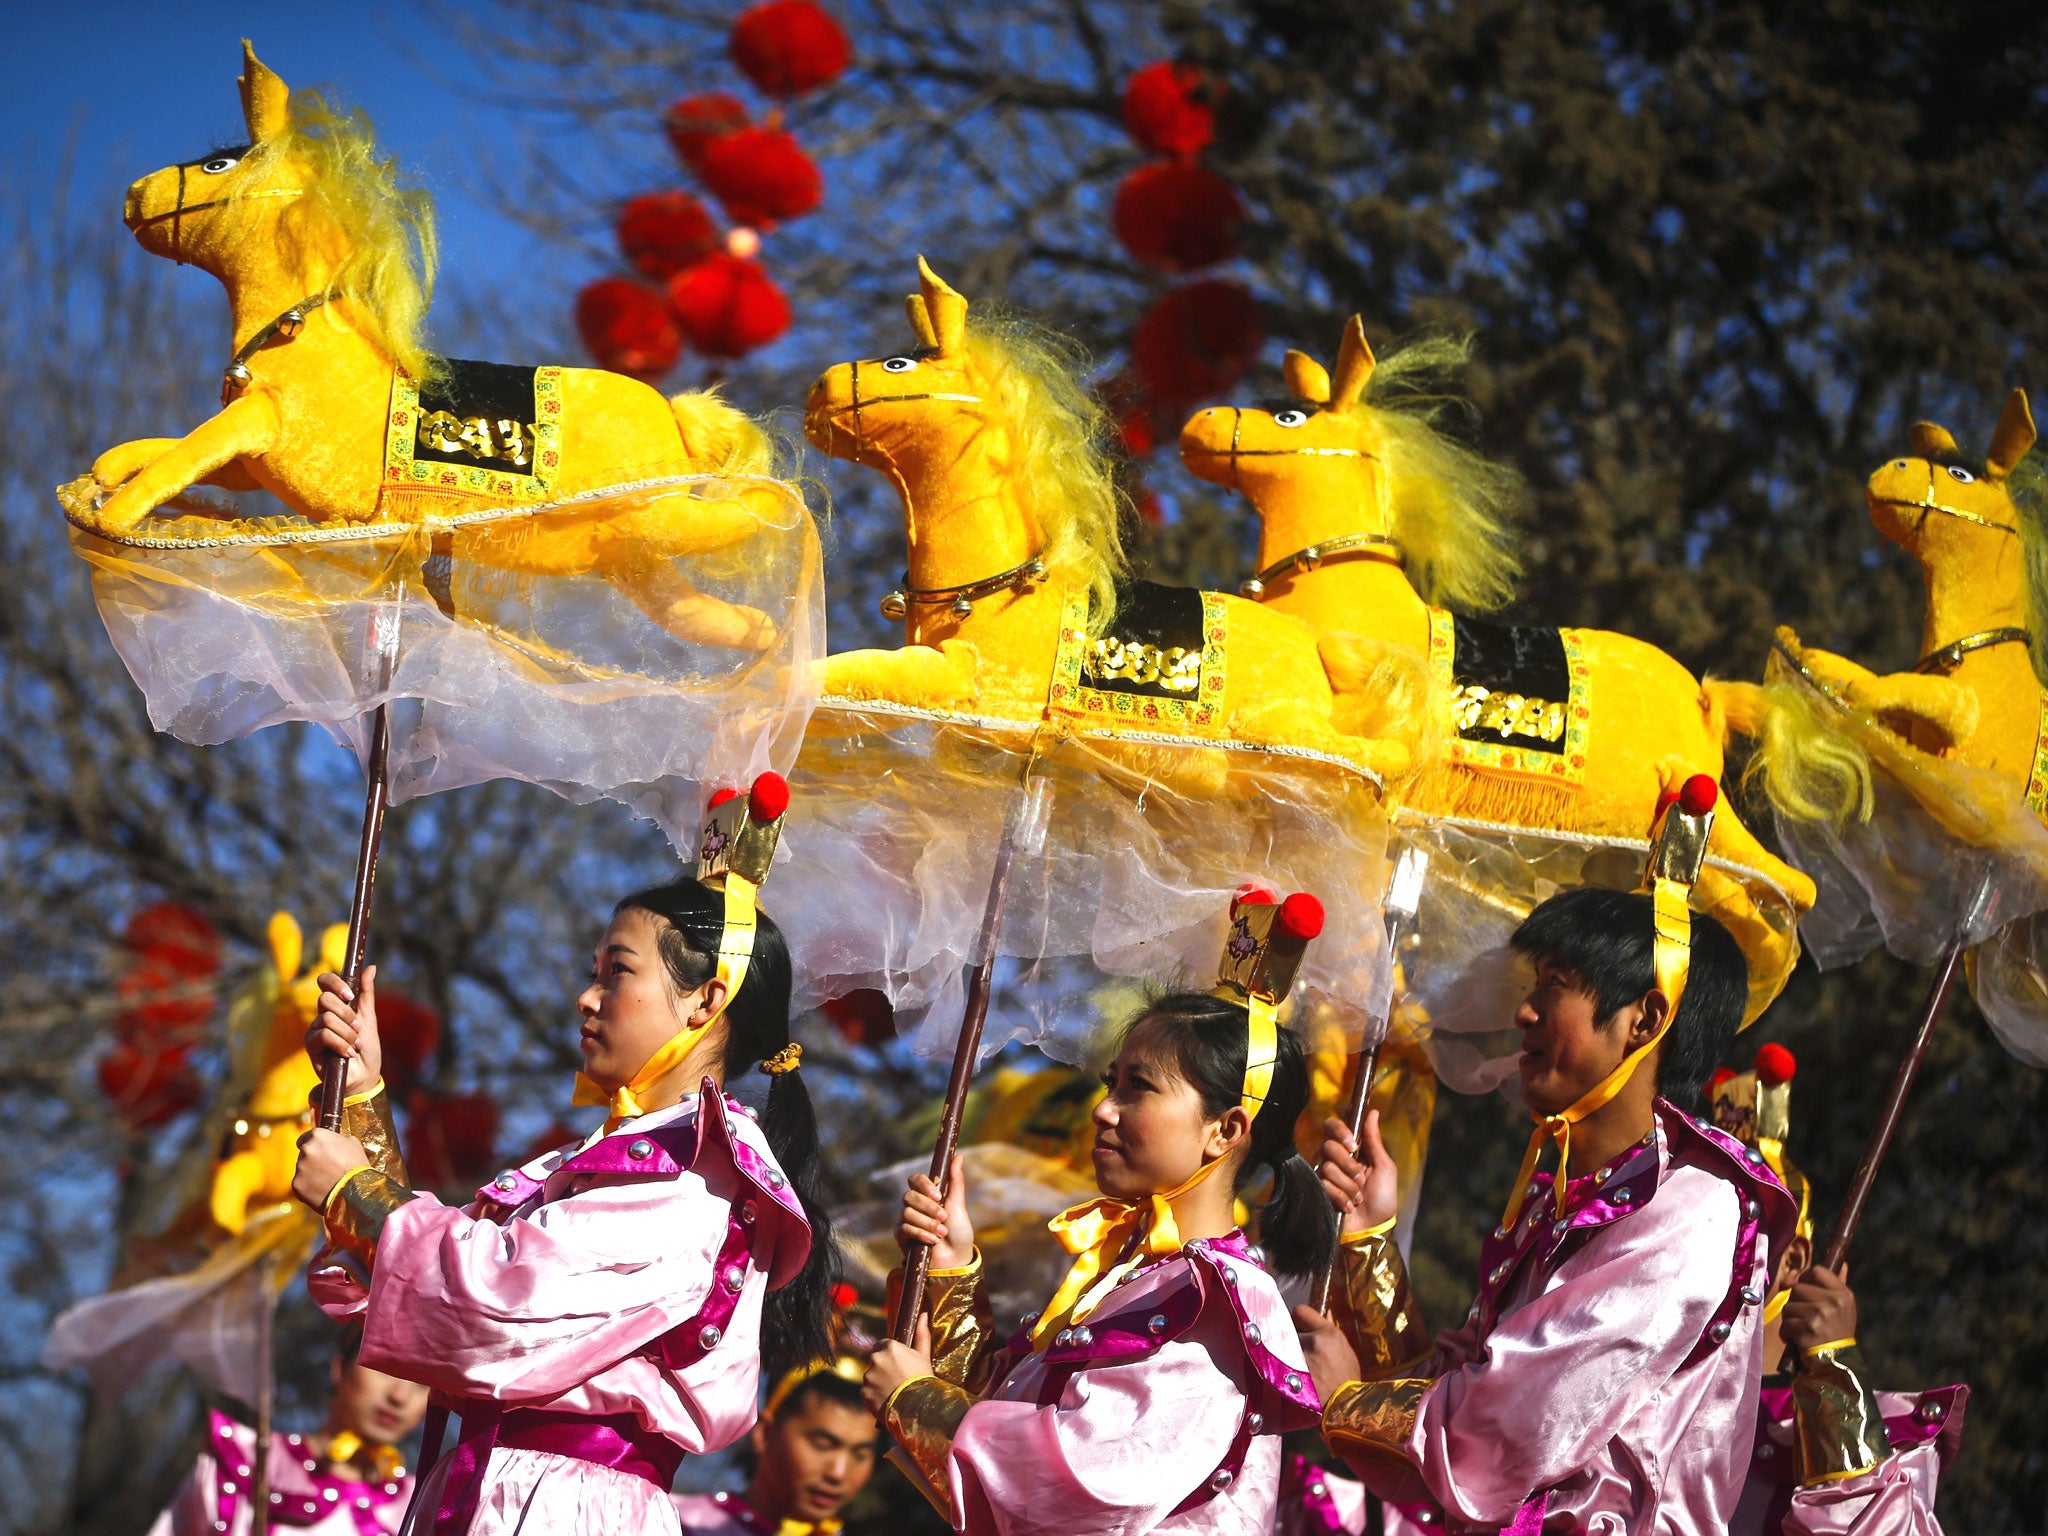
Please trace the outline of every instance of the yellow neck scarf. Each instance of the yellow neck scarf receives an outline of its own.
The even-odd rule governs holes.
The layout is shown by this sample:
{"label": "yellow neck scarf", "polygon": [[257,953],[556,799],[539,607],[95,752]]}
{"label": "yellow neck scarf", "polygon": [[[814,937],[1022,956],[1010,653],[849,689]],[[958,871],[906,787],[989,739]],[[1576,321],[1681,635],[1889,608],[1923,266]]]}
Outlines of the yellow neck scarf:
{"label": "yellow neck scarf", "polygon": [[726,985],[725,997],[718,1010],[699,1024],[684,1027],[656,1050],[629,1083],[610,1093],[579,1071],[571,1103],[578,1106],[605,1104],[610,1108],[604,1129],[608,1134],[626,1120],[648,1112],[645,1096],[684,1061],[701,1038],[722,1015],[742,986],[751,958],[756,929],[756,883],[730,871],[724,877],[725,910],[715,976]]}
{"label": "yellow neck scarf", "polygon": [[1686,885],[1660,878],[1653,882],[1652,894],[1655,914],[1654,964],[1657,988],[1668,1001],[1664,1019],[1654,1035],[1626,1056],[1604,1079],[1561,1113],[1538,1117],[1502,1219],[1501,1227],[1512,1230],[1518,1220],[1545,1144],[1554,1141],[1560,1153],[1554,1183],[1555,1213],[1563,1215],[1569,1172],[1570,1128],[1609,1103],[1630,1080],[1640,1063],[1661,1041],[1675,1019],[1689,973],[1691,918]]}
{"label": "yellow neck scarf", "polygon": [[370,1468],[378,1480],[389,1480],[404,1473],[403,1455],[396,1446],[388,1444],[367,1444],[354,1431],[342,1430],[331,1436],[326,1452],[326,1459],[331,1465],[354,1463],[366,1448],[369,1453]]}
{"label": "yellow neck scarf", "polygon": [[1226,1161],[1220,1157],[1202,1165],[1192,1176],[1173,1189],[1135,1201],[1103,1196],[1067,1209],[1048,1223],[1049,1230],[1075,1260],[1032,1331],[1033,1349],[1040,1349],[1063,1328],[1087,1318],[1111,1291],[1142,1264],[1177,1253],[1183,1245],[1171,1202],[1201,1183]]}

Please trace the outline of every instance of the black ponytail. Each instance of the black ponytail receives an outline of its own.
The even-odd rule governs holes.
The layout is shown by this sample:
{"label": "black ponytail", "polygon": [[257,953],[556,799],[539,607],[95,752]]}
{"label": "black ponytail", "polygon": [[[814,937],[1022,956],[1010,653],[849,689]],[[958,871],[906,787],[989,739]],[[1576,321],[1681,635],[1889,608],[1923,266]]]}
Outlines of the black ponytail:
{"label": "black ponytail", "polygon": [[[1307,1105],[1310,1088],[1307,1057],[1291,1029],[1277,1029],[1277,1051],[1269,1095],[1252,1122],[1248,1148],[1235,1176],[1240,1192],[1264,1169],[1271,1172],[1271,1188],[1257,1215],[1258,1237],[1273,1270],[1304,1278],[1322,1273],[1334,1250],[1338,1222],[1313,1170],[1300,1156],[1293,1140],[1294,1126]],[[1205,1116],[1216,1119],[1241,1102],[1249,1043],[1247,1010],[1243,1004],[1209,994],[1177,993],[1163,996],[1144,1009],[1128,1029],[1126,1039],[1140,1035],[1158,1044],[1183,1078],[1196,1089]]]}
{"label": "black ponytail", "polygon": [[[836,1248],[826,1200],[815,1113],[799,1070],[773,1075],[759,1125],[811,1224],[812,1243],[804,1268],[793,1281],[767,1296],[762,1323],[762,1368],[772,1378],[831,1354],[830,1295],[837,1276]],[[777,925],[763,912],[758,914],[752,957],[740,988],[727,1004],[723,1017],[728,1027],[724,1075],[729,1083],[788,1045],[792,970],[787,944]],[[717,950],[723,933],[724,896],[694,879],[684,878],[625,897],[616,910],[638,909],[663,920],[659,951],[674,983],[684,992],[695,991],[715,974]]]}

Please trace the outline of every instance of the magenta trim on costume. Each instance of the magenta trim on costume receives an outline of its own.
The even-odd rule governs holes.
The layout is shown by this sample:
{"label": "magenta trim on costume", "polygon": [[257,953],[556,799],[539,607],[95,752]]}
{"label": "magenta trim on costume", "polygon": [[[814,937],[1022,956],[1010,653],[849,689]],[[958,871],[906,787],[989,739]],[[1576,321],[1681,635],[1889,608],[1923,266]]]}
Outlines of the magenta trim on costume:
{"label": "magenta trim on costume", "polygon": [[1541,1536],[1543,1521],[1548,1501],[1548,1491],[1535,1494],[1520,1507],[1511,1523],[1502,1529],[1502,1536]]}
{"label": "magenta trim on costume", "polygon": [[631,1413],[600,1417],[533,1409],[500,1410],[480,1400],[464,1400],[456,1407],[463,1417],[460,1441],[447,1460],[441,1496],[430,1530],[433,1536],[458,1536],[467,1531],[480,1503],[484,1471],[494,1448],[531,1450],[579,1460],[642,1478],[666,1494],[684,1458],[682,1447],[646,1427]]}
{"label": "magenta trim on costume", "polygon": [[1245,1334],[1252,1321],[1243,1304],[1229,1264],[1233,1263],[1257,1264],[1241,1231],[1234,1231],[1221,1239],[1191,1241],[1184,1250],[1197,1261],[1197,1272],[1206,1267],[1234,1315],[1249,1358],[1266,1390],[1253,1403],[1253,1408],[1265,1417],[1269,1432],[1276,1433],[1319,1426],[1323,1405],[1307,1372],[1290,1368],[1261,1341],[1255,1342]]}
{"label": "magenta trim on costume", "polygon": [[[1324,1469],[1298,1453],[1288,1454],[1283,1464],[1280,1488],[1280,1503],[1283,1510],[1291,1502],[1298,1503],[1323,1536],[1347,1536],[1334,1498],[1329,1491]],[[1285,1529],[1285,1515],[1276,1524]]]}
{"label": "magenta trim on costume", "polygon": [[[378,1515],[400,1500],[405,1486],[397,1481],[352,1480],[317,1470],[306,1473],[316,1488],[313,1497],[294,1492],[273,1497],[269,1514],[273,1525],[303,1525],[317,1522],[337,1507],[348,1509],[360,1536],[385,1536],[386,1527]],[[215,1465],[215,1518],[230,1527],[253,1481],[253,1470],[235,1436],[236,1422],[216,1410],[209,1410],[209,1445]],[[276,1441],[282,1438],[289,1453],[296,1455],[304,1437],[296,1435],[273,1435],[273,1453]]]}

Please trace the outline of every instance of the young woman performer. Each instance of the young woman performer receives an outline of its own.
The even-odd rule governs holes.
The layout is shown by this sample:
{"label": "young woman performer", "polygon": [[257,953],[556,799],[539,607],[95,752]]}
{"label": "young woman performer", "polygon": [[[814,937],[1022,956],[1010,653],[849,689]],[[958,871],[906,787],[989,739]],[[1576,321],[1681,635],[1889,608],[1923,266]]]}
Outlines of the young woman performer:
{"label": "young woman performer", "polygon": [[[702,880],[683,879],[624,898],[597,946],[591,983],[582,995],[580,1102],[609,1102],[611,1113],[600,1134],[500,1174],[462,1211],[406,1187],[379,1084],[373,974],[365,972],[359,1004],[331,974],[308,1045],[350,1054],[348,1135],[314,1131],[304,1137],[296,1192],[325,1211],[330,1237],[368,1273],[316,1267],[311,1287],[330,1315],[363,1317],[363,1362],[426,1382],[462,1418],[461,1442],[427,1474],[409,1528],[437,1536],[526,1531],[674,1536],[680,1525],[666,1492],[684,1454],[713,1452],[740,1438],[755,1421],[758,1377],[828,1351],[829,1236],[816,1196],[816,1128],[788,1032],[791,969],[782,934],[752,906],[782,805],[757,791],[712,809]],[[759,1125],[720,1086],[759,1061],[772,1080]]]}
{"label": "young woman performer", "polygon": [[[1319,1407],[1268,1265],[1300,1275],[1315,1272],[1330,1252],[1334,1222],[1309,1167],[1295,1154],[1291,1130],[1308,1097],[1308,1074],[1300,1044],[1272,1018],[1286,981],[1267,969],[1276,984],[1233,997],[1176,993],[1149,1006],[1127,1029],[1096,1112],[1095,1170],[1104,1197],[1066,1211],[1050,1225],[1076,1262],[1047,1309],[998,1350],[967,1210],[962,1167],[956,1160],[944,1201],[927,1178],[915,1178],[905,1197],[899,1242],[933,1247],[931,1306],[915,1347],[891,1344],[876,1352],[867,1394],[957,1530],[977,1536],[1023,1536],[1027,1533],[1270,1532],[1274,1521],[1283,1432],[1317,1422]],[[1287,938],[1278,905],[1239,900],[1230,966],[1256,971]],[[1270,1193],[1259,1215],[1262,1258],[1235,1225],[1232,1199],[1270,1174]]]}

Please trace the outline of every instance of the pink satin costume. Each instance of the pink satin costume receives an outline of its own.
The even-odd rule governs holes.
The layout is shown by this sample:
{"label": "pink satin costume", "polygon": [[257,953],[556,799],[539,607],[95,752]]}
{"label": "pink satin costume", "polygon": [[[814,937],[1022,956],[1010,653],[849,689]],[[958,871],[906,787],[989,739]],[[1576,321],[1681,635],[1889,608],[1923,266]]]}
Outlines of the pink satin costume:
{"label": "pink satin costume", "polygon": [[1347,1280],[1348,1322],[1369,1379],[1340,1388],[1325,1410],[1324,1432],[1332,1447],[1411,1524],[1452,1532],[1586,1533],[1590,1536],[1717,1536],[1726,1529],[1747,1476],[1757,1403],[1761,1307],[1777,1253],[1792,1232],[1797,1208],[1757,1154],[1659,1098],[1652,1133],[1599,1169],[1569,1181],[1559,1217],[1549,1175],[1537,1175],[1514,1229],[1496,1228],[1482,1247],[1482,1284],[1466,1325],[1429,1351],[1391,1235],[1375,1235],[1352,1262],[1369,1272]]}
{"label": "pink satin costume", "polygon": [[1767,1384],[1763,1391],[1748,1480],[1730,1528],[1731,1536],[1942,1536],[1934,1511],[1938,1477],[1959,1448],[1968,1388],[1957,1384],[1920,1393],[1871,1392],[1863,1386],[1861,1365],[1853,1350],[1833,1351],[1828,1372],[1795,1371],[1790,1385]]}
{"label": "pink satin costume", "polygon": [[[271,1529],[299,1536],[396,1536],[412,1487],[412,1477],[402,1474],[386,1479],[363,1480],[338,1475],[310,1454],[304,1436],[279,1432],[271,1436],[269,1467]],[[191,1475],[151,1527],[148,1536],[244,1536],[253,1528],[253,1468],[254,1431],[215,1411],[209,1414],[207,1443]]]}
{"label": "pink satin costume", "polygon": [[[706,1080],[702,1094],[632,1120],[580,1147],[549,1153],[499,1175],[464,1211],[406,1190],[384,1162],[346,1182],[329,1205],[329,1233],[370,1269],[367,1288],[353,1265],[317,1264],[308,1284],[329,1316],[364,1320],[363,1363],[428,1385],[462,1420],[462,1441],[431,1469],[410,1529],[445,1536],[529,1532],[675,1536],[680,1528],[667,1488],[684,1455],[714,1452],[742,1437],[756,1417],[763,1296],[798,1273],[809,1249],[809,1225],[750,1114]],[[350,1109],[352,1134],[382,1099]]]}
{"label": "pink satin costume", "polygon": [[1123,1279],[1085,1318],[1034,1353],[1028,1324],[1001,1349],[995,1348],[978,1260],[968,1270],[935,1273],[932,1300],[935,1375],[906,1382],[892,1395],[884,1421],[963,1536],[1139,1536],[1151,1532],[1271,1536],[1282,1464],[1279,1434],[1317,1423],[1319,1405],[1280,1291],[1237,1232],[1220,1239],[1198,1239]]}

